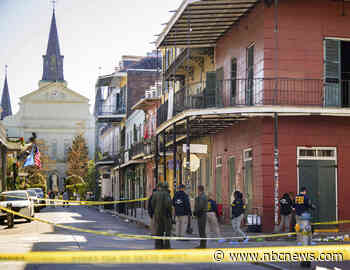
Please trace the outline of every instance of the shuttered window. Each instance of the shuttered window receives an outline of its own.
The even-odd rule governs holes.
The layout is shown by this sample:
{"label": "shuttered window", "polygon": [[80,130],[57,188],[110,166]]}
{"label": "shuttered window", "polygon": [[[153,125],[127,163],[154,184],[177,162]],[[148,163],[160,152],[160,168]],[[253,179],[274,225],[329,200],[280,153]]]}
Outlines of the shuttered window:
{"label": "shuttered window", "polygon": [[324,42],[324,77],[325,81],[324,98],[324,102],[325,106],[340,106],[341,104],[340,82],[341,76],[341,68],[340,64],[341,56],[341,48],[340,50],[341,40],[325,39]]}
{"label": "shuttered window", "polygon": [[[236,186],[235,171],[235,159],[234,157],[230,157],[227,162],[228,164],[227,168],[228,168],[229,183],[228,184],[228,194],[227,198],[230,200],[232,192],[236,190]],[[231,203],[233,202],[228,202]]]}
{"label": "shuttered window", "polygon": [[237,60],[236,58],[232,58],[231,63],[231,104],[235,104],[236,103],[237,87]]}

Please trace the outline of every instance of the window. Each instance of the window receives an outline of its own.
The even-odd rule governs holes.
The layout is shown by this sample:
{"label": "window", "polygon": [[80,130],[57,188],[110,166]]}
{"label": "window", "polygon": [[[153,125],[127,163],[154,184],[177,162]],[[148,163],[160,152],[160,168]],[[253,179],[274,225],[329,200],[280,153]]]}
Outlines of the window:
{"label": "window", "polygon": [[68,156],[68,152],[70,145],[70,140],[68,139],[64,139],[64,160],[67,161]]}
{"label": "window", "polygon": [[252,153],[252,149],[248,149],[244,150],[244,161],[247,161],[252,160],[253,156]]}
{"label": "window", "polygon": [[216,156],[216,167],[221,167],[222,165],[222,156],[218,156],[217,158]]}
{"label": "window", "polygon": [[247,85],[245,93],[245,101],[246,105],[252,105],[253,103],[253,98],[254,78],[254,55],[255,45],[253,44],[247,48]]}
{"label": "window", "polygon": [[232,58],[231,63],[231,104],[235,104],[236,103],[237,85],[237,58]]}
{"label": "window", "polygon": [[54,139],[51,144],[51,159],[56,160],[57,156],[57,141],[58,140]]}

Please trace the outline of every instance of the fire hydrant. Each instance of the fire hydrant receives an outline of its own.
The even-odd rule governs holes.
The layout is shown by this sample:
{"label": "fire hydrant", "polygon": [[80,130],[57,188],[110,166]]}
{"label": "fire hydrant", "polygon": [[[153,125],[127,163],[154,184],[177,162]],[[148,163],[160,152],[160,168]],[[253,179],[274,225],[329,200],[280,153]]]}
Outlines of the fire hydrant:
{"label": "fire hydrant", "polygon": [[[311,214],[307,212],[305,212],[300,216],[299,223],[296,224],[295,229],[295,230],[297,234],[297,244],[300,245],[306,246],[311,244],[312,236],[311,218]],[[300,264],[301,267],[305,267],[306,268],[311,267],[311,262],[309,261],[302,261]]]}

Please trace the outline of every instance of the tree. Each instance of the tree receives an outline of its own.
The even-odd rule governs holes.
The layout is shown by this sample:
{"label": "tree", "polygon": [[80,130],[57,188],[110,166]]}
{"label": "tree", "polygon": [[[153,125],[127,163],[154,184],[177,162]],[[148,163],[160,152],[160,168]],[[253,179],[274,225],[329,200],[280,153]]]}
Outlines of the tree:
{"label": "tree", "polygon": [[84,180],[87,178],[88,172],[88,148],[86,144],[86,142],[84,138],[80,133],[79,135],[75,136],[73,140],[72,146],[68,149],[67,166],[68,167],[67,171],[67,175],[69,176],[74,175],[81,176]]}

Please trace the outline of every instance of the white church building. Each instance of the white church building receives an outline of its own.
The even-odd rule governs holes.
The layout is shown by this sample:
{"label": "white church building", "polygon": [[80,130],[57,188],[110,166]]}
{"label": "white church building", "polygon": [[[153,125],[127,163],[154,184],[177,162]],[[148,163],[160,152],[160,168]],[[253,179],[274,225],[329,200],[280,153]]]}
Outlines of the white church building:
{"label": "white church building", "polygon": [[39,81],[39,88],[20,98],[19,111],[14,115],[9,115],[2,120],[9,137],[24,137],[25,141],[31,136],[32,132],[36,132],[38,140],[43,140],[47,148],[47,153],[50,159],[55,161],[51,171],[48,172],[48,191],[57,188],[62,191],[64,187],[64,179],[66,176],[66,166],[67,150],[72,144],[73,138],[80,132],[82,132],[88,145],[89,151],[89,159],[94,159],[95,143],[95,120],[89,110],[89,99],[74,91],[68,88],[67,83],[64,79],[63,68],[63,57],[60,52],[55,15],[55,10],[52,16],[49,38],[46,54],[43,57],[43,73],[42,80]]}

